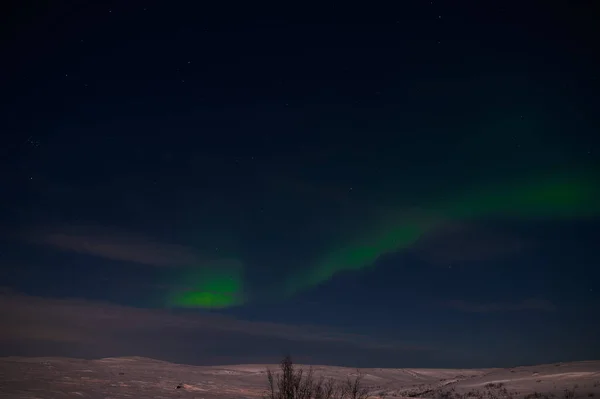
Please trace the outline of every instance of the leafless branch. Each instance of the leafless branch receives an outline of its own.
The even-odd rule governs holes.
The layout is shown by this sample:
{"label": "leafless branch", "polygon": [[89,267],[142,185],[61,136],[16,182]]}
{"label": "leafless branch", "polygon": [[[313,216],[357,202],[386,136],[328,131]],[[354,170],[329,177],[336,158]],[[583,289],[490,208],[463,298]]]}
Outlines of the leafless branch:
{"label": "leafless branch", "polygon": [[325,379],[324,376],[316,379],[312,367],[305,372],[302,368],[295,369],[290,356],[286,356],[280,364],[280,372],[275,375],[271,370],[267,369],[268,389],[264,399],[367,399],[368,395],[368,389],[362,385],[363,374],[358,371],[354,379],[348,378],[346,382],[342,383],[338,383],[332,378]]}

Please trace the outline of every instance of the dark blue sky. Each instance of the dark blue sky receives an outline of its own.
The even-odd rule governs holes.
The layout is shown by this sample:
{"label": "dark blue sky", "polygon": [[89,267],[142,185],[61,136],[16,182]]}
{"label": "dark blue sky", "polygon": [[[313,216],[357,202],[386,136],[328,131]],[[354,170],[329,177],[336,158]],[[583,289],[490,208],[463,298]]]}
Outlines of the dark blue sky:
{"label": "dark blue sky", "polygon": [[[84,356],[140,355],[198,364],[277,361],[286,352],[306,362],[380,367],[496,366],[599,358],[600,352],[598,245],[600,198],[598,144],[598,60],[592,11],[575,2],[562,8],[532,3],[434,1],[406,1],[394,8],[267,9],[233,7],[229,9],[155,1],[15,4],[1,24],[5,54],[0,76],[2,98],[0,286],[4,287],[0,309],[11,328],[0,339],[0,354]],[[207,306],[206,297],[220,298],[219,306]]]}

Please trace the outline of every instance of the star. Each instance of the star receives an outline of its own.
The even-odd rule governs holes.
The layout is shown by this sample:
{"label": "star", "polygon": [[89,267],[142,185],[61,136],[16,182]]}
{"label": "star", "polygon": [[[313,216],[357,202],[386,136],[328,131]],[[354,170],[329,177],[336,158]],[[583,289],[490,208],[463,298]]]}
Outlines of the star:
{"label": "star", "polygon": [[26,140],[27,144],[31,145],[32,147],[36,147],[36,148],[40,146],[40,141],[35,139],[31,136]]}

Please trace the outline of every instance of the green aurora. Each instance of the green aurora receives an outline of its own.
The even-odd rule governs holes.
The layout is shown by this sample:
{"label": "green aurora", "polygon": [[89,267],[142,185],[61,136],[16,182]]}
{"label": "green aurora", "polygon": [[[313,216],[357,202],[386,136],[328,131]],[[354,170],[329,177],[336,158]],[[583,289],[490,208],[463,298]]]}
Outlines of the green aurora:
{"label": "green aurora", "polygon": [[172,292],[167,296],[166,301],[167,306],[174,307],[195,308],[193,307],[218,309],[240,305],[244,303],[242,268],[238,261],[234,266],[215,264],[196,267],[184,275],[178,283],[179,286],[186,287]]}
{"label": "green aurora", "polygon": [[290,277],[285,283],[286,293],[291,295],[330,279],[337,273],[348,270],[356,270],[371,266],[383,255],[409,248],[423,236],[450,221],[462,221],[488,217],[553,220],[584,218],[600,215],[600,187],[597,183],[599,180],[590,175],[565,176],[558,174],[554,176],[539,177],[492,187],[482,187],[469,191],[453,200],[429,207],[432,216],[418,220],[413,217],[402,218],[394,217],[370,229],[368,233],[351,243],[343,243],[316,261],[310,272]]}
{"label": "green aurora", "polygon": [[[498,217],[522,220],[568,220],[600,216],[600,188],[594,175],[557,173],[553,175],[536,176],[502,184],[476,187],[446,201],[426,205],[418,217],[407,211],[391,212],[371,224],[370,228],[364,229],[351,240],[338,243],[302,271],[287,277],[282,283],[284,294],[290,296],[325,282],[340,272],[361,269],[374,265],[381,256],[409,248],[422,237],[449,222],[473,220]],[[246,301],[243,290],[243,280],[241,268],[233,269],[210,268],[192,272],[184,277],[187,282],[192,282],[193,288],[187,291],[169,295],[168,306],[211,308],[222,308],[243,305]]]}

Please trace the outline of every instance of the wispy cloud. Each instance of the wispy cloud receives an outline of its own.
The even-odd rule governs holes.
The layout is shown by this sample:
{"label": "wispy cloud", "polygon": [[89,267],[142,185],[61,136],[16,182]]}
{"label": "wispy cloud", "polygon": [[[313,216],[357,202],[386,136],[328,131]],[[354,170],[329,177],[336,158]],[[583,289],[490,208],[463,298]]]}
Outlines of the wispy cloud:
{"label": "wispy cloud", "polygon": [[449,223],[438,229],[432,231],[421,238],[414,248],[416,255],[434,264],[440,264],[476,262],[498,259],[518,253],[531,244],[522,238],[515,235],[480,227],[474,224],[456,223]]}
{"label": "wispy cloud", "polygon": [[551,312],[556,310],[556,306],[549,301],[541,299],[527,299],[519,302],[503,302],[481,303],[477,303],[460,300],[456,300],[448,301],[445,305],[448,307],[458,311],[472,313],[485,313],[508,312],[530,311]]}
{"label": "wispy cloud", "polygon": [[226,354],[243,361],[249,352],[258,355],[271,354],[280,355],[291,348],[318,356],[319,351],[359,351],[373,353],[423,353],[431,350],[425,345],[394,341],[387,341],[359,334],[348,334],[323,327],[299,326],[242,320],[228,316],[197,312],[176,312],[164,309],[143,309],[85,300],[44,298],[8,293],[0,294],[0,317],[3,321],[3,328],[0,334],[0,354],[34,355],[31,348],[44,348],[43,352],[58,356],[99,357],[121,355],[135,355],[153,357],[176,361],[189,362],[189,351],[202,354],[203,358],[197,361],[207,364]]}
{"label": "wispy cloud", "polygon": [[43,245],[64,251],[68,251],[100,257],[108,259],[162,267],[201,266],[205,265],[214,266],[236,263],[238,261],[231,259],[221,259],[201,253],[185,246],[171,243],[166,243],[138,234],[114,228],[90,226],[62,226],[64,227],[41,228],[25,232],[22,236],[26,240],[35,244]]}

